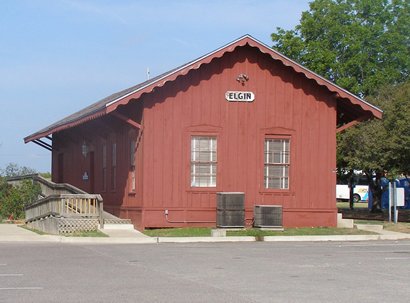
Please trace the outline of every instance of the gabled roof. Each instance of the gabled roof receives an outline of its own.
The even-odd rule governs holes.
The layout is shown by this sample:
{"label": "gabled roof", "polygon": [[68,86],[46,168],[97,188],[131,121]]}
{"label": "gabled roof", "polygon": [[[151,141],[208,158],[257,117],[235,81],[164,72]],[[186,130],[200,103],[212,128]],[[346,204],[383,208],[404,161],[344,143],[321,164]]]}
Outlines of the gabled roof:
{"label": "gabled roof", "polygon": [[175,80],[179,76],[186,75],[190,70],[199,68],[204,64],[210,63],[213,59],[222,57],[225,53],[232,52],[238,47],[248,45],[256,48],[263,53],[270,55],[274,60],[278,60],[286,66],[291,67],[296,73],[301,73],[307,78],[315,81],[318,85],[326,87],[329,91],[335,93],[337,97],[347,103],[342,105],[348,111],[355,113],[357,119],[357,112],[366,112],[365,116],[368,118],[373,117],[378,118],[382,118],[382,111],[378,108],[306,68],[290,59],[249,35],[246,35],[218,49],[199,58],[142,83],[113,94],[43,129],[24,138],[25,143],[32,141],[38,140],[49,135],[78,125],[108,114],[116,110],[118,106],[126,104],[132,99],[138,99],[142,94],[151,92],[154,88],[163,86],[166,82]]}

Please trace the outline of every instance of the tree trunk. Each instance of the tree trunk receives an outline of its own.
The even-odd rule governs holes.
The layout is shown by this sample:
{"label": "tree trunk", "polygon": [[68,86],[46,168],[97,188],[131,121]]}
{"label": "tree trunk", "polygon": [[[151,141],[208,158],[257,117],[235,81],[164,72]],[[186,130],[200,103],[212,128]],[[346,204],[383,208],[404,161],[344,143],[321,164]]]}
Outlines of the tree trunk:
{"label": "tree trunk", "polygon": [[348,183],[349,191],[349,206],[352,211],[354,208],[354,203],[353,199],[355,183],[354,185],[354,174],[353,170],[350,170],[349,175]]}
{"label": "tree trunk", "polygon": [[381,176],[382,176],[380,172],[376,172],[376,178],[374,179],[368,176],[369,182],[369,187],[371,191],[372,195],[372,207],[371,212],[381,212],[381,202],[383,190],[382,191],[381,180]]}

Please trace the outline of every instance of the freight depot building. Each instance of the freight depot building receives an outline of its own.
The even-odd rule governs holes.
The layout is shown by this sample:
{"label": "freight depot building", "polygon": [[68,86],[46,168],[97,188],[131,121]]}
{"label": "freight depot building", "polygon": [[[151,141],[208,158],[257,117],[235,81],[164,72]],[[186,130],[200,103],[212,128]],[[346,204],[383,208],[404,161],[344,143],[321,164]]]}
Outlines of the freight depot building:
{"label": "freight depot building", "polygon": [[32,141],[52,151],[52,181],[69,183],[91,193],[99,193],[104,197],[104,209],[122,218],[130,218],[137,228],[189,226],[215,226],[217,192],[244,192],[244,205],[246,222],[249,226],[254,218],[254,205],[281,205],[283,227],[322,226],[335,226],[337,211],[335,201],[336,133],[367,119],[381,118],[382,113],[379,109],[296,63],[250,36],[245,36],[191,62],[145,82],[107,97],[25,138],[26,143]]}

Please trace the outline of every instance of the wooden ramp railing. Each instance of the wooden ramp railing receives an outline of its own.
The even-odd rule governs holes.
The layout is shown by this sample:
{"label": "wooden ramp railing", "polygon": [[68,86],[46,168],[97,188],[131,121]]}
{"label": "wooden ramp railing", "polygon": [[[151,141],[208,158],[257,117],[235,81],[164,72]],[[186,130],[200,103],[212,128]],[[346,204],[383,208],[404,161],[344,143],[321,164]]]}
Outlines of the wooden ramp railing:
{"label": "wooden ramp railing", "polygon": [[[77,222],[80,226],[82,221],[94,222],[92,224],[99,224],[102,229],[106,220],[111,224],[131,224],[131,220],[127,219],[121,219],[103,210],[103,200],[101,196],[97,194],[89,194],[82,190],[68,183],[55,183],[50,180],[44,178],[36,174],[7,178],[7,182],[14,186],[19,186],[23,180],[30,180],[40,186],[41,194],[39,194],[37,201],[28,203],[25,208],[26,218],[26,222],[36,228],[47,232],[51,228],[55,233],[60,231],[54,228],[56,226],[51,226],[55,221],[68,223]],[[47,221],[53,222],[48,225]]]}
{"label": "wooden ramp railing", "polygon": [[70,218],[91,218],[98,219],[102,228],[103,226],[103,200],[100,195],[92,194],[61,194],[57,195],[51,195],[26,206],[25,210],[26,214],[26,222],[30,222],[44,218],[48,216],[56,216]]}

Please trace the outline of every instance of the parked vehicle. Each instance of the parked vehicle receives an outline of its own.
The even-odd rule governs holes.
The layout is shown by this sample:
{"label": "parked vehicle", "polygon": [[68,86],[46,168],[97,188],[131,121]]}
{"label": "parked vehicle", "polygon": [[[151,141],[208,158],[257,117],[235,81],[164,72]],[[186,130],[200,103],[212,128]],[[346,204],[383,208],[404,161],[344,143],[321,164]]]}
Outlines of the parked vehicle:
{"label": "parked vehicle", "polygon": [[[353,201],[354,203],[363,202],[367,202],[369,197],[368,196],[369,187],[368,182],[366,177],[361,177],[357,179],[356,185],[354,185],[353,197]],[[348,185],[346,184],[337,184],[336,187],[336,199],[340,201],[347,201],[349,200],[350,190]]]}

